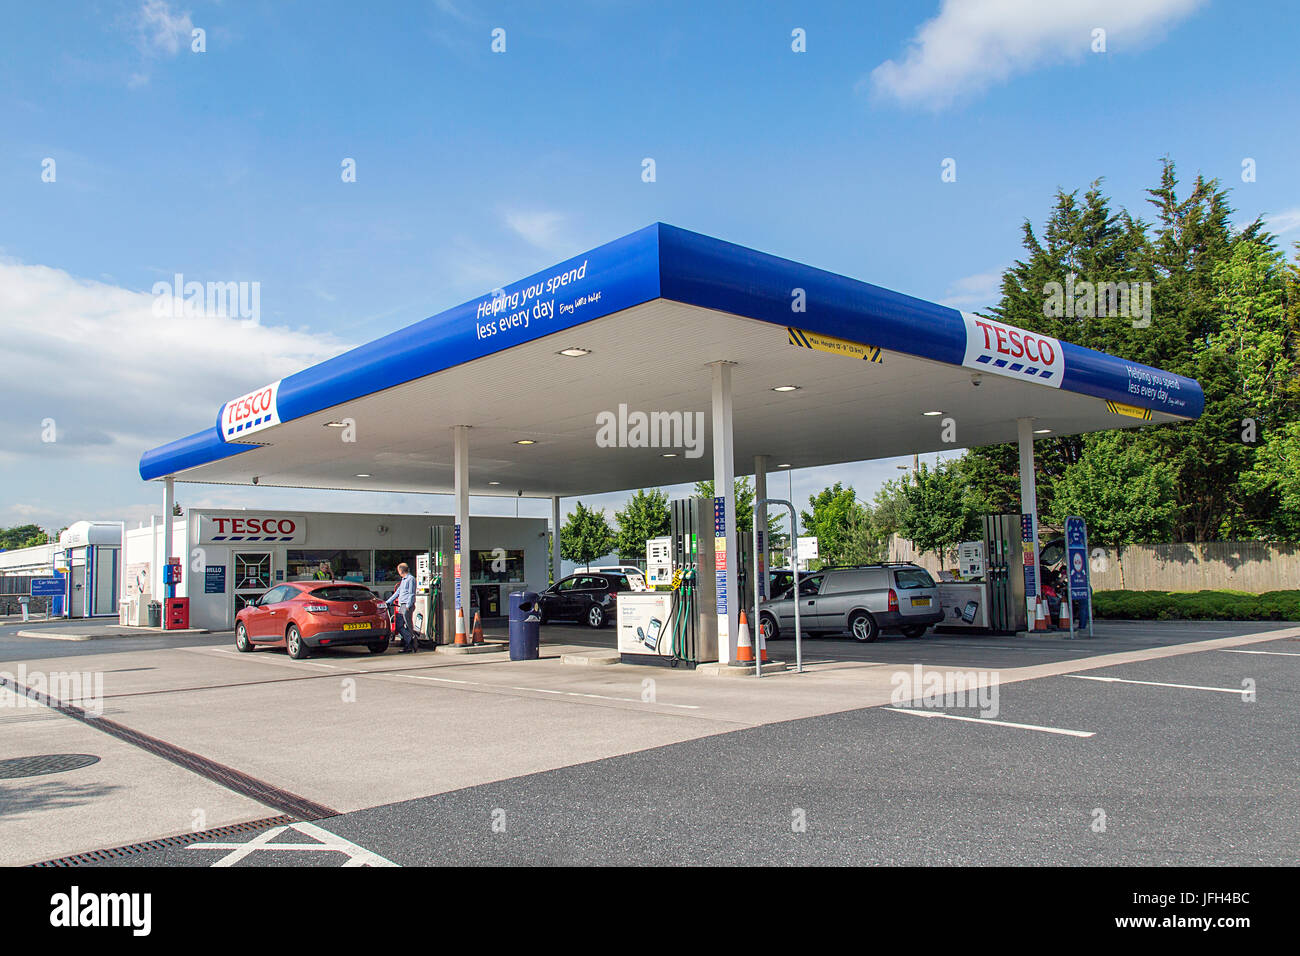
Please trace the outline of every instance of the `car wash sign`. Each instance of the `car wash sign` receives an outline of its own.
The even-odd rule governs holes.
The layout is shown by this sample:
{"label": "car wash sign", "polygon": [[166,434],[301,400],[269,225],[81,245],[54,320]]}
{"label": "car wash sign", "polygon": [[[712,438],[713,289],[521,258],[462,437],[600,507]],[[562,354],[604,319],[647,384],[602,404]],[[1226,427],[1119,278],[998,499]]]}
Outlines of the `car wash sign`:
{"label": "car wash sign", "polygon": [[239,397],[224,404],[217,423],[223,442],[240,442],[249,435],[279,424],[278,397],[280,380]]}
{"label": "car wash sign", "polygon": [[303,516],[281,515],[259,515],[255,512],[237,515],[214,515],[204,514],[200,516],[200,543],[221,544],[238,543],[289,544],[304,543],[306,536],[306,520]]}
{"label": "car wash sign", "polygon": [[1091,631],[1091,596],[1087,528],[1083,517],[1071,516],[1065,520],[1066,567],[1070,600],[1079,610],[1079,619],[1088,621]]}
{"label": "car wash sign", "polygon": [[1057,339],[977,316],[963,313],[966,331],[966,346],[962,365],[966,367],[1016,379],[1059,388],[1063,378],[1065,366],[1062,345]]}

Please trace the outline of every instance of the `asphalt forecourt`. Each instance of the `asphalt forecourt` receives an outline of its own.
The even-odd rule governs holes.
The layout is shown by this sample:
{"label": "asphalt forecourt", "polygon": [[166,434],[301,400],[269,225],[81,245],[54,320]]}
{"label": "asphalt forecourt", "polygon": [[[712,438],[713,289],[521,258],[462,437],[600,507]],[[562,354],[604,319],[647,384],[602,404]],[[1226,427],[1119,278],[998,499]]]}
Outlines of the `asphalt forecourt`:
{"label": "asphalt forecourt", "polygon": [[[338,815],[304,829],[268,827],[260,834],[122,856],[110,865],[226,866],[249,865],[370,865],[866,865],[991,866],[1054,865],[1243,866],[1300,864],[1300,812],[1292,786],[1297,757],[1294,717],[1300,670],[1295,636],[1250,645],[1251,655],[1215,650],[1136,661],[1090,671],[1105,682],[1064,675],[1006,685],[967,706],[932,706],[922,701],[780,721]],[[918,711],[963,719],[916,719]]]}
{"label": "asphalt forecourt", "polygon": [[[484,786],[712,738],[723,751],[750,738],[736,733],[776,724],[767,756],[764,789],[804,785],[780,747],[795,734],[809,774],[845,758],[858,767],[866,757],[846,754],[831,715],[871,723],[871,740],[909,740],[906,760],[921,770],[953,766],[946,750],[916,743],[954,732],[1089,740],[1115,733],[1114,721],[1131,712],[1125,693],[1141,703],[1157,694],[1230,699],[1232,694],[1159,687],[1170,684],[1230,689],[1254,674],[1287,675],[1300,630],[1261,631],[1255,625],[1222,626],[1178,644],[1178,634],[1196,626],[1154,625],[1097,640],[1099,656],[1047,658],[1027,650],[1017,667],[1004,666],[1006,639],[988,639],[993,656],[985,667],[971,665],[978,639],[965,646],[926,647],[927,640],[882,643],[879,660],[812,664],[806,674],[774,674],[755,687],[752,679],[722,680],[662,668],[576,667],[562,664],[563,655],[591,650],[581,645],[547,644],[541,660],[510,662],[504,652],[475,656],[432,654],[372,656],[341,651],[298,662],[275,650],[241,655],[230,645],[207,645],[6,663],[5,688],[45,686],[52,697],[67,702],[68,675],[83,675],[76,702],[90,719],[76,719],[10,691],[0,723],[0,760],[80,753],[99,758],[91,767],[30,776],[19,773],[1,781],[0,863],[32,863],[237,823],[268,820],[311,804],[316,821]],[[1047,728],[965,726],[970,720],[930,719],[878,709],[894,703],[926,714],[950,711],[931,702],[906,705],[955,672],[977,706],[951,715]],[[1021,700],[1021,687],[1045,683],[1044,678],[1083,709],[1063,714],[1044,704],[1003,706],[993,715],[978,694],[995,690],[1003,702]],[[96,728],[96,716],[125,730],[117,736]],[[852,813],[875,812],[876,803],[853,801]],[[1083,680],[1083,676],[1118,677],[1146,684]],[[164,775],[138,766],[143,758],[168,770]],[[969,762],[963,772],[981,779],[982,764]]]}

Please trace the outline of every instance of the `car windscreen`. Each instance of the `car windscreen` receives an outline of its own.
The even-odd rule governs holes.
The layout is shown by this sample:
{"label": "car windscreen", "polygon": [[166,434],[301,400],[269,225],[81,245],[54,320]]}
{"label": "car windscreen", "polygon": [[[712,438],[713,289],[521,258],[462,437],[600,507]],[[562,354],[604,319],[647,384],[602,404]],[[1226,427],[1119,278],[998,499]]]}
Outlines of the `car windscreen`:
{"label": "car windscreen", "polygon": [[377,600],[376,595],[367,588],[353,585],[332,585],[316,588],[310,592],[312,596],[325,601],[354,602]]}
{"label": "car windscreen", "polygon": [[934,588],[935,584],[928,572],[921,568],[897,569],[895,573],[896,588],[901,589]]}

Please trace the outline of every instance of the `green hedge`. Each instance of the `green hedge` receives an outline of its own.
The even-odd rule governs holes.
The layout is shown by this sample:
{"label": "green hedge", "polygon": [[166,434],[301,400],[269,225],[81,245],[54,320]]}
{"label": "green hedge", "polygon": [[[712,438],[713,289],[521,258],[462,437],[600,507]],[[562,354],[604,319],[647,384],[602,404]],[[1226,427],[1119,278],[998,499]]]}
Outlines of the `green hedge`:
{"label": "green hedge", "polygon": [[1224,590],[1206,590],[1197,592],[1144,591],[1099,591],[1094,594],[1094,612],[1097,618],[1148,620],[1267,620],[1300,621],[1300,590],[1271,591],[1261,594]]}

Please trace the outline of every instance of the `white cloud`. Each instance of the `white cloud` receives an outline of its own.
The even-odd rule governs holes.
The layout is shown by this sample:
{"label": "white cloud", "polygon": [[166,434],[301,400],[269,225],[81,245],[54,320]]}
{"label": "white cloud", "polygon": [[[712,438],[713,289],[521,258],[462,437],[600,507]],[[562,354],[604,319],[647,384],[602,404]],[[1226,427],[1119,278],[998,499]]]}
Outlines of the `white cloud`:
{"label": "white cloud", "polygon": [[1079,60],[1090,52],[1095,28],[1105,29],[1108,50],[1128,49],[1158,39],[1164,31],[1194,11],[1205,0],[945,0],[938,15],[921,25],[901,60],[888,60],[876,67],[870,75],[870,85],[877,94],[910,105],[940,108],[960,97],[975,94],[1018,73],[1049,64]]}
{"label": "white cloud", "polygon": [[558,212],[546,211],[527,211],[515,210],[504,213],[506,225],[517,235],[535,247],[548,251],[557,251],[557,247],[563,244],[560,234],[560,229],[565,217]]}
{"label": "white cloud", "polygon": [[1300,207],[1295,207],[1273,214],[1266,214],[1264,218],[1266,227],[1272,233],[1279,236],[1300,229]]}
{"label": "white cloud", "polygon": [[[132,476],[144,450],[213,425],[221,402],[332,356],[350,347],[332,335],[253,324],[211,313],[170,319],[154,315],[154,295],[72,276],[61,270],[0,259],[0,338],[4,341],[8,366],[3,393],[5,415],[0,417],[0,463],[4,469],[5,498],[17,499],[11,480],[32,493],[73,467],[85,473],[88,491]],[[55,442],[42,441],[46,419],[53,420]]]}
{"label": "white cloud", "polygon": [[194,26],[189,12],[174,13],[166,0],[146,0],[139,11],[136,21],[141,46],[146,52],[161,53],[170,56],[176,56],[182,48],[189,45]]}
{"label": "white cloud", "polygon": [[941,304],[960,310],[967,309],[979,309],[991,307],[999,301],[1001,292],[1002,271],[994,271],[961,278],[952,283],[940,300]]}

